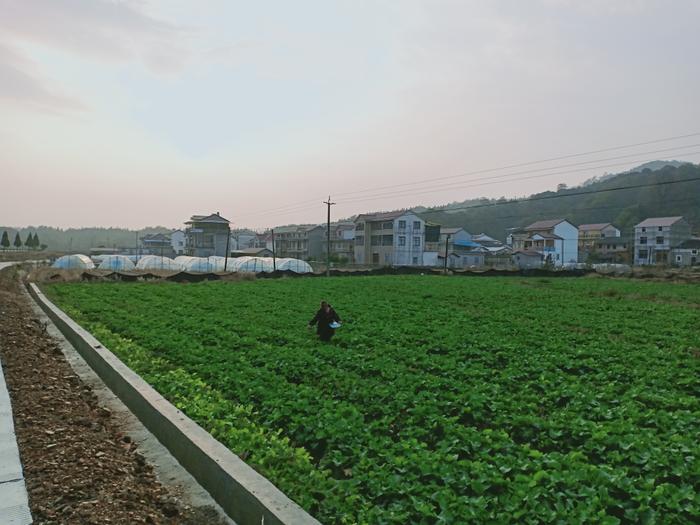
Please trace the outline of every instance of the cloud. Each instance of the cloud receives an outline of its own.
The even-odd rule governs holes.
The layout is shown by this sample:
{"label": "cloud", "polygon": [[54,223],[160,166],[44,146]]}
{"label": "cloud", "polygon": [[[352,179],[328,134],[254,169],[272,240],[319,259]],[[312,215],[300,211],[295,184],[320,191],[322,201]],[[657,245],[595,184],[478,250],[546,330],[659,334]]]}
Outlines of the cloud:
{"label": "cloud", "polygon": [[187,35],[184,29],[152,17],[145,13],[143,3],[131,1],[118,2],[101,0],[0,0],[0,33],[13,40],[26,41],[64,49],[73,53],[99,60],[123,61],[136,59],[144,62],[148,67],[157,72],[169,72],[182,66],[185,54],[180,41]]}
{"label": "cloud", "polygon": [[49,86],[50,83],[40,77],[33,63],[11,47],[4,45],[0,41],[0,101],[7,101],[31,107],[37,109],[55,111],[85,109],[79,101],[55,91]]}

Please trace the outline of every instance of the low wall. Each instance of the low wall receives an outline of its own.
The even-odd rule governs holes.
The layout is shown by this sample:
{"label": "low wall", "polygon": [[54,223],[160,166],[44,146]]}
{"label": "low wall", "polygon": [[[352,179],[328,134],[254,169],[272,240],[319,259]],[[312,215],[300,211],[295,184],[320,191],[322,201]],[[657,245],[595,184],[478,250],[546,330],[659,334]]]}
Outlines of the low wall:
{"label": "low wall", "polygon": [[34,283],[29,283],[29,292],[68,340],[103,381],[210,494],[233,520],[242,525],[279,524],[298,525],[319,523],[266,479],[255,471],[198,425],[177,409],[91,335],[51,302]]}

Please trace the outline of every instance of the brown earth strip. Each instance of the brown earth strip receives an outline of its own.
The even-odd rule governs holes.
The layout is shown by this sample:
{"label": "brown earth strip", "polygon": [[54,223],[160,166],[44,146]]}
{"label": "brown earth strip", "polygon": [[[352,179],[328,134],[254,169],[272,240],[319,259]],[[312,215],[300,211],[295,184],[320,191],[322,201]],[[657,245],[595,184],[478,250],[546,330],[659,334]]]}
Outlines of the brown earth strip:
{"label": "brown earth strip", "polygon": [[163,486],[156,478],[153,468],[145,460],[130,437],[121,432],[108,409],[100,406],[90,386],[83,383],[67,362],[59,347],[34,315],[25,294],[21,294],[14,269],[0,271],[0,354],[12,403],[15,426],[31,508],[36,524],[119,524],[143,523],[160,524],[217,524],[221,520],[212,508],[186,506],[172,488]]}

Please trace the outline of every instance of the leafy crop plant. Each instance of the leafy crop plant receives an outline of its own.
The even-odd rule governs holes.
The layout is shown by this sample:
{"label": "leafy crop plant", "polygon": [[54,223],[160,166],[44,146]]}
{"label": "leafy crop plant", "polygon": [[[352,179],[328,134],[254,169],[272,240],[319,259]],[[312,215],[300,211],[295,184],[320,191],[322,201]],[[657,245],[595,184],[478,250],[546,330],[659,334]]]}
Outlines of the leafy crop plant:
{"label": "leafy crop plant", "polygon": [[[696,285],[607,279],[447,278],[436,276],[388,276],[320,279],[289,279],[191,284],[116,283],[52,284],[45,286],[48,295],[167,398],[324,523],[691,523],[700,521],[700,288]],[[304,328],[321,299],[329,299],[345,322],[330,345],[320,342]]]}

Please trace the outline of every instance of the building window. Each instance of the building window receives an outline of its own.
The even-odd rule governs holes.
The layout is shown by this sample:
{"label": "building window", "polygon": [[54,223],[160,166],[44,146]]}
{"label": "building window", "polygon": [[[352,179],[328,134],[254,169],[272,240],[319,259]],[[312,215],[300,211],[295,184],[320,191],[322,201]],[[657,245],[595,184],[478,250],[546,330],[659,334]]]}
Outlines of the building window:
{"label": "building window", "polygon": [[355,240],[355,244],[358,245],[363,245],[364,243],[364,236],[362,235],[358,235],[360,236],[356,236]]}
{"label": "building window", "polygon": [[356,224],[355,229],[358,231],[363,231],[365,226],[363,222]]}
{"label": "building window", "polygon": [[371,245],[374,246],[379,246],[381,243],[381,236],[377,235],[373,235],[371,238]]}
{"label": "building window", "polygon": [[372,263],[374,264],[378,264],[379,262],[379,254],[377,253],[373,253],[372,256]]}
{"label": "building window", "polygon": [[398,242],[399,246],[406,246],[406,237],[402,235],[398,237]]}
{"label": "building window", "polygon": [[656,244],[663,244],[664,242],[664,237],[662,236],[657,236],[656,239]]}
{"label": "building window", "polygon": [[389,246],[393,245],[393,235],[389,234],[390,235],[383,235],[382,238],[382,245],[385,246]]}
{"label": "building window", "polygon": [[692,251],[691,249],[691,253],[692,255],[696,255],[698,254],[698,250],[697,249],[693,249]]}
{"label": "building window", "polygon": [[640,244],[645,245],[647,244],[647,237],[640,237],[639,242]]}
{"label": "building window", "polygon": [[388,222],[384,222],[382,225],[382,229],[393,229],[393,222],[389,221]]}
{"label": "building window", "polygon": [[403,229],[402,230],[406,228],[406,221],[404,220],[399,220],[398,227],[399,229]]}
{"label": "building window", "polygon": [[642,232],[646,232],[646,227],[642,227],[641,230]]}
{"label": "building window", "polygon": [[658,229],[659,232],[663,231],[663,227],[661,226],[659,226]]}
{"label": "building window", "polygon": [[420,230],[421,228],[421,222],[419,221],[414,221],[413,224],[413,228],[416,230]]}
{"label": "building window", "polygon": [[412,263],[415,265],[419,264],[418,263],[418,257],[413,257],[412,259]]}
{"label": "building window", "polygon": [[420,247],[421,245],[421,238],[417,236],[416,235],[413,239],[413,243],[414,247]]}
{"label": "building window", "polygon": [[676,255],[676,262],[681,263],[682,261],[682,256],[680,255]]}
{"label": "building window", "polygon": [[638,259],[642,260],[646,260],[648,257],[648,250],[639,250],[638,253]]}

